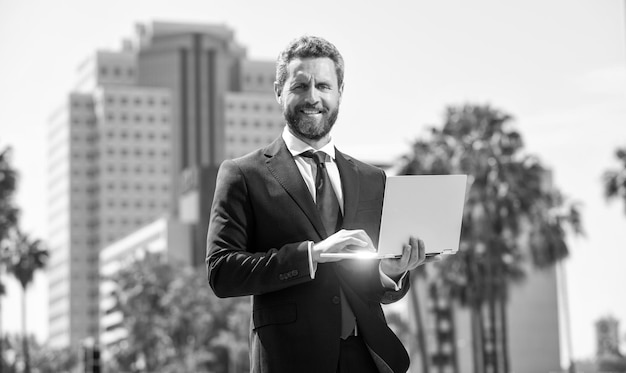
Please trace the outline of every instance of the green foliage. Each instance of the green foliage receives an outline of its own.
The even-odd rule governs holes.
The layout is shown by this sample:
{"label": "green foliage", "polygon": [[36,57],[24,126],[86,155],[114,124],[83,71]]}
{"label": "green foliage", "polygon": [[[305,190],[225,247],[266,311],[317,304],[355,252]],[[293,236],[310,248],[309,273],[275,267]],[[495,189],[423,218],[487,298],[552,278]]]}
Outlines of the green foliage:
{"label": "green foliage", "polygon": [[618,148],[615,152],[615,156],[620,163],[619,168],[606,170],[603,176],[604,194],[607,199],[612,199],[616,198],[621,199],[624,203],[624,207],[626,212],[626,147],[622,148]]}
{"label": "green foliage", "polygon": [[109,350],[113,357],[107,364],[115,371],[137,372],[142,371],[177,372],[226,372],[229,366],[238,365],[243,369],[247,369],[248,346],[247,337],[249,322],[249,301],[240,298],[218,299],[208,287],[205,270],[195,270],[164,262],[159,255],[147,255],[144,259],[136,261],[116,274],[112,279],[116,284],[117,309],[123,313],[122,327],[128,332],[128,337]]}

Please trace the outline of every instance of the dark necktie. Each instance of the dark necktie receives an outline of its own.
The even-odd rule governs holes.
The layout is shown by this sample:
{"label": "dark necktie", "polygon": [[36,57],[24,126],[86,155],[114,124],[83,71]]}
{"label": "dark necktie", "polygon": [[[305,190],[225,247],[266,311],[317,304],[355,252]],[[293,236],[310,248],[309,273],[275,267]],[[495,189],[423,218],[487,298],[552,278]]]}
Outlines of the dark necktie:
{"label": "dark necktie", "polygon": [[325,165],[325,161],[327,154],[323,152],[314,152],[308,151],[301,154],[304,157],[313,159],[317,167],[315,183],[316,191],[316,205],[328,236],[332,235],[340,228],[342,221],[342,216],[338,200],[333,188]]}
{"label": "dark necktie", "polygon": [[[316,188],[316,205],[328,236],[338,231],[342,223],[342,216],[338,200],[333,188],[325,165],[326,153],[320,151],[316,152],[307,151],[301,154],[301,156],[313,159],[317,167],[315,184]],[[343,290],[340,289],[342,318],[341,333],[341,337],[345,339],[352,334],[356,327],[355,317],[345,296]]]}

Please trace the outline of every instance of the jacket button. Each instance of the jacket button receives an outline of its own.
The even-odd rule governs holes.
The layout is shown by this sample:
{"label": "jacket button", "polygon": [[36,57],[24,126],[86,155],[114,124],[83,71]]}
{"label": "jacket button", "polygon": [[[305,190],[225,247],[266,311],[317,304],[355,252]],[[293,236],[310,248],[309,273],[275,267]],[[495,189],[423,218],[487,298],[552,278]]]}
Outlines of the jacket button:
{"label": "jacket button", "polygon": [[340,302],[340,297],[338,296],[333,296],[332,299],[332,303],[335,304],[339,304]]}

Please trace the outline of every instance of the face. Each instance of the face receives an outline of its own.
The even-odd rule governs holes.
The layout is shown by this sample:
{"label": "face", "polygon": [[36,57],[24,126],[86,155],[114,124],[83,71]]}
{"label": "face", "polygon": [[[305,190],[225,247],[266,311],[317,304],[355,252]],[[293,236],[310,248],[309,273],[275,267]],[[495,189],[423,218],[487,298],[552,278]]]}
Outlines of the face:
{"label": "face", "polygon": [[329,139],[328,135],[337,118],[343,87],[339,87],[334,62],[328,57],[319,58],[293,59],[287,67],[288,76],[282,88],[275,85],[276,98],[283,110],[283,114],[292,133],[297,137],[308,143]]}

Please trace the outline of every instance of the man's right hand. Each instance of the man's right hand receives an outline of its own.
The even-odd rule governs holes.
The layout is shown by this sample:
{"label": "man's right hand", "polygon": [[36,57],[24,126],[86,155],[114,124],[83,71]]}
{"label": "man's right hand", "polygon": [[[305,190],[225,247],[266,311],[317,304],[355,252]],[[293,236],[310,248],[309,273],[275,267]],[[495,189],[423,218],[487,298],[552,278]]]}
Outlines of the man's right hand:
{"label": "man's right hand", "polygon": [[376,252],[376,251],[370,238],[364,230],[340,230],[324,240],[314,244],[312,250],[312,258],[315,263],[333,262],[341,260],[343,258],[329,257],[322,257],[321,253],[342,253],[365,252]]}

